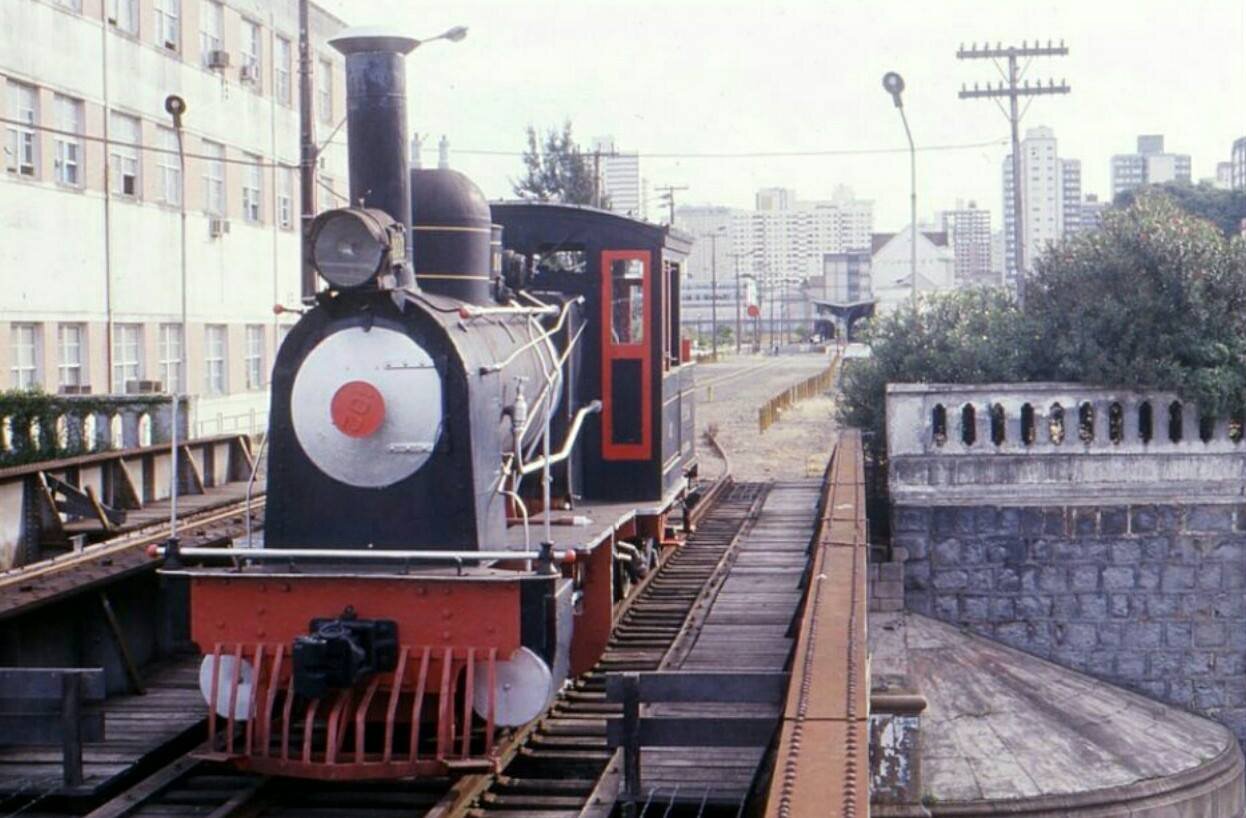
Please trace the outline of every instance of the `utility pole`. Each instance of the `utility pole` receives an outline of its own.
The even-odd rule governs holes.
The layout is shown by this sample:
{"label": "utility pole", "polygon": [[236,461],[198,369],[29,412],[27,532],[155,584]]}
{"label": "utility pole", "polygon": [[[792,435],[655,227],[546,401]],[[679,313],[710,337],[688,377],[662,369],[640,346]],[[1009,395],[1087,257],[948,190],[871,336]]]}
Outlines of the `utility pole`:
{"label": "utility pole", "polygon": [[314,297],[316,289],[315,275],[309,257],[308,246],[310,225],[316,214],[316,166],[318,151],[315,141],[315,116],[313,96],[309,12],[310,0],[299,0],[299,79],[300,141],[301,259],[302,298]]}
{"label": "utility pole", "polygon": [[720,231],[710,232],[707,236],[711,241],[711,332],[712,336],[711,343],[713,359],[717,362],[717,277],[716,262],[717,258],[716,245],[718,239],[722,235]]}
{"label": "utility pole", "polygon": [[[1062,39],[1056,46],[1049,39],[1045,46],[1036,41],[1032,44],[1024,40],[1021,47],[972,43],[968,49],[962,44],[957,52],[957,59],[991,59],[1005,80],[993,86],[989,83],[981,90],[976,82],[971,90],[964,84],[958,95],[959,99],[992,98],[1010,122],[1012,151],[1014,260],[1018,302],[1024,306],[1025,290],[1024,216],[1019,131],[1019,124],[1032,100],[1027,101],[1025,110],[1018,111],[1019,98],[1070,93],[1070,88],[1063,79],[1058,85],[1050,78],[1045,86],[1040,79],[1032,86],[1029,80],[1022,81],[1030,60],[1035,57],[1067,56],[1069,52]],[[1006,112],[999,100],[1005,97],[1010,101]],[[1018,66],[1018,57],[1028,58],[1024,66]],[[1000,60],[1007,60],[1007,72],[1001,64]]]}
{"label": "utility pole", "polygon": [[688,190],[688,186],[680,186],[669,185],[665,186],[658,186],[654,189],[664,192],[659,197],[659,199],[665,201],[668,207],[668,213],[669,215],[668,224],[673,225],[675,216],[675,192],[680,191]]}
{"label": "utility pole", "polygon": [[756,250],[751,250],[746,253],[734,253],[730,254],[734,261],[735,282],[736,342],[736,351],[737,355],[741,354],[742,336],[742,302],[740,259],[746,257],[751,257]]}

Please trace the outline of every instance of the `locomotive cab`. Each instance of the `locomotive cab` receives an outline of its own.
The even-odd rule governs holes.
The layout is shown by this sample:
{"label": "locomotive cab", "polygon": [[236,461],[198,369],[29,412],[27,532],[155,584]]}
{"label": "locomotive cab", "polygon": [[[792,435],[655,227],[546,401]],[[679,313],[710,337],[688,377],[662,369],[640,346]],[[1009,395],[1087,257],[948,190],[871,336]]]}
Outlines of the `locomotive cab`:
{"label": "locomotive cab", "polygon": [[680,279],[693,237],[671,227],[656,225],[589,207],[537,202],[496,202],[492,204],[493,221],[501,225],[504,249],[519,256],[529,288],[578,294],[595,328],[583,340],[582,363],[572,377],[582,400],[601,399],[604,410],[586,425],[579,453],[582,477],[575,495],[589,501],[658,501],[679,488],[696,470],[694,365],[681,352]]}

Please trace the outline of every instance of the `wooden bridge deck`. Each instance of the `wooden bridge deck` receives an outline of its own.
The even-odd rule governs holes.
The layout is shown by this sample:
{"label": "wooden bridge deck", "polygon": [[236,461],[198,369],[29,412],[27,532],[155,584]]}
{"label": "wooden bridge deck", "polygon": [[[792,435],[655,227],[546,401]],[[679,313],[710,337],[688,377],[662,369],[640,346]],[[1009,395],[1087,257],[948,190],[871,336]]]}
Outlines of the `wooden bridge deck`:
{"label": "wooden bridge deck", "polygon": [[169,743],[188,736],[205,717],[206,709],[198,685],[199,658],[195,657],[166,665],[150,673],[145,680],[146,694],[114,696],[105,702],[105,741],[83,744],[83,785],[67,789],[62,785],[61,746],[0,746],[0,797],[44,795],[50,793],[78,797],[102,794],[118,787],[136,772],[136,768],[157,761],[157,756]]}
{"label": "wooden bridge deck", "polygon": [[[774,483],[754,521],[749,525],[735,551],[730,570],[705,615],[693,645],[663,669],[689,671],[782,671],[787,668],[793,645],[791,626],[803,596],[802,579],[807,567],[810,546],[817,529],[821,481],[814,479]],[[656,803],[682,802],[741,803],[751,791],[765,748],[647,748],[642,751],[642,791]],[[778,705],[668,704],[651,706],[645,711],[654,715],[708,716],[780,716]]]}

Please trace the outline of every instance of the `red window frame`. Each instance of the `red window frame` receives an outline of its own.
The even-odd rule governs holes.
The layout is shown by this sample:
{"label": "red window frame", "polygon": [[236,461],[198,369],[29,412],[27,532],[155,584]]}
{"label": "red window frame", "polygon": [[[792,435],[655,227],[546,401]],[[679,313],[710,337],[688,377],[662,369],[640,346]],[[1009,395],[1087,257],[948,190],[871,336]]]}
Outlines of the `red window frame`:
{"label": "red window frame", "polygon": [[[653,342],[652,301],[652,265],[650,252],[643,250],[609,250],[601,252],[601,362],[603,403],[602,432],[602,452],[604,460],[648,460],[652,452],[652,363],[651,346]],[[644,327],[643,338],[640,343],[618,343],[612,339],[613,313],[613,261],[639,260],[643,266],[642,291],[644,299],[642,317]],[[636,360],[641,362],[641,443],[616,443],[612,441],[614,412],[612,362],[618,360]]]}

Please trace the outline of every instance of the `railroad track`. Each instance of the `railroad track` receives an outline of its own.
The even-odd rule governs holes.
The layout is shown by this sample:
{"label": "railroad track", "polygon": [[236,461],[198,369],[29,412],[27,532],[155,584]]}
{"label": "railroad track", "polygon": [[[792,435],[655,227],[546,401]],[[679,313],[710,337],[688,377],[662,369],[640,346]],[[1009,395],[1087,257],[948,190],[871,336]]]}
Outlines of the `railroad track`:
{"label": "railroad track", "polygon": [[701,602],[711,599],[716,585],[724,578],[730,552],[763,502],[770,484],[731,484],[688,541],[670,556],[620,617],[605,653],[595,667],[563,692],[518,748],[512,761],[473,799],[460,798],[442,805],[435,818],[514,818],[521,815],[554,818],[610,815],[620,775],[606,742],[606,717],[621,714],[620,706],[604,701],[607,673],[661,670],[672,651],[690,634],[686,626]]}
{"label": "railroad track", "polygon": [[730,551],[763,501],[769,484],[733,484],[727,476],[706,492],[695,516],[696,530],[682,547],[671,552],[617,609],[615,633],[598,665],[563,691],[543,717],[512,735],[501,751],[502,773],[412,782],[313,782],[276,779],[230,770],[185,754],[94,811],[86,818],[150,818],[192,815],[210,818],[283,818],[287,816],[384,818],[419,815],[429,818],[511,818],[518,815],[563,818],[577,816],[597,799],[603,816],[613,804],[611,754],[606,746],[604,718],[618,708],[605,702],[605,675],[612,672],[658,669],[682,636],[698,602],[710,598],[717,581],[721,581]]}
{"label": "railroad track", "polygon": [[[166,522],[131,532],[86,548],[80,552],[62,555],[0,574],[0,618],[10,617],[67,596],[105,585],[137,572],[151,570],[160,563],[148,556],[147,547],[163,543],[169,538],[170,528]],[[179,538],[184,547],[214,547],[244,536],[247,528],[247,501],[240,500],[179,518]],[[262,528],[265,499],[262,495],[252,499],[250,506],[251,524],[256,531]]]}

